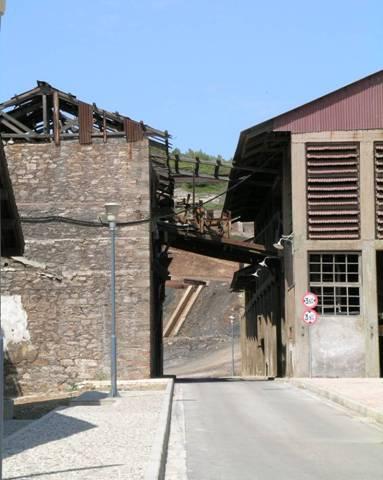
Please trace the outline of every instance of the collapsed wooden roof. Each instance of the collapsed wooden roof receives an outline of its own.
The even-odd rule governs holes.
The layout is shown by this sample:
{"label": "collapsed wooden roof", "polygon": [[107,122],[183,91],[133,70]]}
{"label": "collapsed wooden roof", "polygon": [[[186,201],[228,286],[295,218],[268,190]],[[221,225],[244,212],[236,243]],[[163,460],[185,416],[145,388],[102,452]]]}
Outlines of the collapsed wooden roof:
{"label": "collapsed wooden roof", "polygon": [[141,121],[136,121],[117,112],[112,112],[99,108],[95,103],[89,104],[80,100],[73,94],[64,92],[43,81],[38,81],[36,87],[26,92],[19,94],[0,104],[0,133],[5,143],[19,142],[37,143],[44,142],[53,142],[58,146],[62,141],[71,140],[77,140],[81,144],[90,144],[96,139],[105,143],[111,138],[125,138],[127,142],[135,142],[148,137],[151,150],[151,157],[154,174],[153,178],[158,205],[169,209],[172,205],[173,183],[169,176],[168,160],[169,156],[169,142],[170,136],[167,131],[161,131],[150,126]]}
{"label": "collapsed wooden roof", "polygon": [[18,95],[0,104],[0,131],[4,140],[32,142],[53,141],[57,144],[66,139],[79,139],[79,143],[86,144],[92,143],[92,138],[101,138],[105,142],[112,137],[126,137],[127,141],[136,141],[146,136],[163,143],[169,136],[167,132],[155,129],[142,122],[138,122],[116,112],[112,112],[99,108],[95,103],[89,104],[78,99],[75,95],[61,91],[44,81],[37,81],[37,87]]}

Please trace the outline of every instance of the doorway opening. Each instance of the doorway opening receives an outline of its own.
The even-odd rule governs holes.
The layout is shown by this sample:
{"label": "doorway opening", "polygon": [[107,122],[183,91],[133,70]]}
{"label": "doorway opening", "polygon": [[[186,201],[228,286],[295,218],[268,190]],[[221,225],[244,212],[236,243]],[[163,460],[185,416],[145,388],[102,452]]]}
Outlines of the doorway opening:
{"label": "doorway opening", "polygon": [[172,281],[167,281],[164,308],[163,348],[164,356],[164,375],[175,375],[180,378],[211,378],[228,377],[240,375],[240,322],[242,298],[241,294],[231,291],[230,286],[233,274],[238,267],[236,263],[171,248],[170,253],[172,260],[170,267]]}
{"label": "doorway opening", "polygon": [[380,372],[380,376],[383,377],[383,251],[377,251],[376,255],[377,275],[377,286],[378,308],[378,324],[379,346],[379,350]]}

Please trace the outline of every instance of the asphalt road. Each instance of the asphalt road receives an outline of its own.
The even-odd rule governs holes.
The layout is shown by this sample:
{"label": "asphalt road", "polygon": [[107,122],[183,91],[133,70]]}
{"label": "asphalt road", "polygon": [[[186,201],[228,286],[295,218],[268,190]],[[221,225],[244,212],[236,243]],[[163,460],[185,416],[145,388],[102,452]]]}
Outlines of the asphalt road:
{"label": "asphalt road", "polygon": [[383,480],[383,431],[337,407],[331,406],[312,395],[287,384],[269,381],[208,381],[186,380],[177,385],[177,402],[181,402],[185,425],[186,470],[188,480],[315,480],[379,480]]}

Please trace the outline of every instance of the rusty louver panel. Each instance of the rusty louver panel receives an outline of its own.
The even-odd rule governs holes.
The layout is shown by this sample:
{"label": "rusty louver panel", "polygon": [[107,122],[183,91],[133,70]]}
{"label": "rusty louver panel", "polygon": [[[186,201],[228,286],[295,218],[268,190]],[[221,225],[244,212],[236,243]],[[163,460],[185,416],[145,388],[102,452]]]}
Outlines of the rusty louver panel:
{"label": "rusty louver panel", "polygon": [[375,143],[375,187],[376,193],[375,197],[376,205],[376,234],[378,239],[383,239],[383,143]]}
{"label": "rusty louver panel", "polygon": [[79,110],[78,114],[79,122],[79,140],[80,144],[92,144],[93,115],[93,107],[89,104],[83,102],[79,102]]}
{"label": "rusty louver panel", "polygon": [[306,148],[307,198],[308,239],[358,239],[360,235],[359,179],[359,146],[354,143],[342,144],[308,144]]}

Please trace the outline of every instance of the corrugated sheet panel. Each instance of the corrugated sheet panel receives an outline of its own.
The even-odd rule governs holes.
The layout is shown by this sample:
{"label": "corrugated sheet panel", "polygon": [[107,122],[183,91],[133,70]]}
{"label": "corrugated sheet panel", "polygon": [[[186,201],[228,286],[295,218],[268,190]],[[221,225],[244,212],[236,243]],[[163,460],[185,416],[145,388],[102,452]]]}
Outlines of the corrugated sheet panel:
{"label": "corrugated sheet panel", "polygon": [[383,128],[383,70],[372,75],[315,100],[273,119],[273,130],[280,131],[290,131],[294,133],[346,130],[373,129]]}
{"label": "corrugated sheet panel", "polygon": [[92,105],[83,102],[79,102],[79,111],[78,115],[79,123],[79,140],[80,144],[92,144],[93,115],[93,109]]}
{"label": "corrugated sheet panel", "polygon": [[124,127],[127,141],[129,142],[133,142],[138,141],[143,139],[144,135],[143,128],[141,124],[128,118],[125,118],[124,123]]}
{"label": "corrugated sheet panel", "polygon": [[375,183],[376,193],[375,197],[376,207],[376,234],[378,239],[383,239],[383,143],[375,143]]}
{"label": "corrugated sheet panel", "polygon": [[308,229],[308,239],[358,239],[360,235],[359,181],[359,147],[356,143],[342,144],[308,144],[306,148],[307,207]]}

